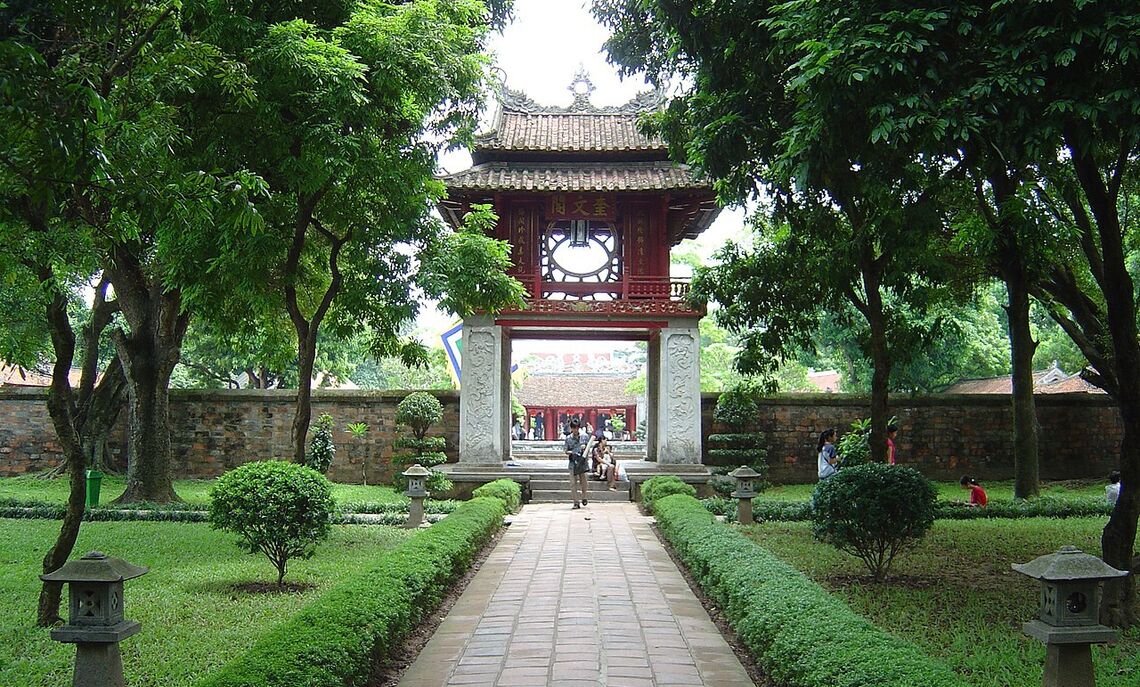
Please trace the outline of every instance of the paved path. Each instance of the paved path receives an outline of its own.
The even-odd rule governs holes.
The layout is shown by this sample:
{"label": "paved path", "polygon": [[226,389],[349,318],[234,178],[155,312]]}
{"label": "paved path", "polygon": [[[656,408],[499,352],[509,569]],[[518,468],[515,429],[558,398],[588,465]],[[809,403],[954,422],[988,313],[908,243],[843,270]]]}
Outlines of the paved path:
{"label": "paved path", "polygon": [[640,515],[633,504],[595,504],[573,511],[568,504],[526,505],[400,682],[401,687],[481,686],[642,687],[669,685],[749,686],[754,685],[649,527],[650,518]]}

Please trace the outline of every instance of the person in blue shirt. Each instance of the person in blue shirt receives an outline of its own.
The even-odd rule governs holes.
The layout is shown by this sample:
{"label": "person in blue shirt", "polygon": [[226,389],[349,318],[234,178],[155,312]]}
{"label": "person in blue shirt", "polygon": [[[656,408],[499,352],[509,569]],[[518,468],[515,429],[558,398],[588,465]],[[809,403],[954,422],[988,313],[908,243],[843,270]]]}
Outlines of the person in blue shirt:
{"label": "person in blue shirt", "polygon": [[840,460],[835,446],[836,432],[835,428],[828,428],[820,434],[817,446],[818,458],[818,476],[820,480],[826,479],[837,473]]}

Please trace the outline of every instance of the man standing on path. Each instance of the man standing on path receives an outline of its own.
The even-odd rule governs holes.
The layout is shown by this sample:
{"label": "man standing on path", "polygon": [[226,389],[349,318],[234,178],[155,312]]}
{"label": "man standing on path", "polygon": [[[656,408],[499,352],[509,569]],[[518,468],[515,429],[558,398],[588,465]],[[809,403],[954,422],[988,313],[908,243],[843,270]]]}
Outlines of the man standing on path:
{"label": "man standing on path", "polygon": [[[587,484],[588,460],[585,452],[589,439],[586,433],[582,430],[579,420],[575,419],[570,422],[570,433],[566,436],[564,446],[569,460],[568,464],[573,502],[573,508],[577,509],[584,505],[588,505],[587,496]],[[578,488],[581,492],[581,504],[579,503]]]}

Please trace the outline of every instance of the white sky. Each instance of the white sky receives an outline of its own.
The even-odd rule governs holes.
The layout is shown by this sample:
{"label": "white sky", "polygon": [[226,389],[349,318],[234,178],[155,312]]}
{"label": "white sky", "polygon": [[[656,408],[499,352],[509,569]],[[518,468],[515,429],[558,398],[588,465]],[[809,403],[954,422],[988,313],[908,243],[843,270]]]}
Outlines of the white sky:
{"label": "white sky", "polygon": [[[594,105],[621,105],[649,86],[640,78],[619,79],[615,68],[607,63],[602,45],[608,36],[608,31],[595,21],[581,0],[515,0],[515,21],[492,40],[491,47],[508,86],[525,93],[538,103],[546,105],[569,105],[573,97],[568,88],[579,66],[584,66],[596,88],[591,99]],[[741,235],[745,213],[739,209],[726,209],[697,241],[699,253],[706,258],[729,239]],[[576,342],[520,341],[514,343],[516,358],[532,351],[581,351],[608,350],[629,344],[606,342]],[[438,334],[450,326],[452,318],[432,309],[421,314],[418,324],[430,344],[438,344]],[[470,155],[464,150],[441,156],[440,165],[449,174],[471,166]]]}

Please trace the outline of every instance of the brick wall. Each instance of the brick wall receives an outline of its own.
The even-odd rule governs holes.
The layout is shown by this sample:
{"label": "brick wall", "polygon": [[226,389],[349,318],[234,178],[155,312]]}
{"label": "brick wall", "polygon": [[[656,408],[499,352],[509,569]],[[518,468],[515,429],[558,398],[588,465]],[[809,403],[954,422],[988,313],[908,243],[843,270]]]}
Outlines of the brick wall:
{"label": "brick wall", "polygon": [[[230,468],[252,460],[288,457],[294,395],[292,391],[250,391],[174,390],[170,401],[176,476],[183,478],[211,478]],[[1008,395],[946,395],[911,397],[893,397],[891,406],[901,425],[897,447],[900,463],[914,465],[936,479],[954,479],[966,472],[987,480],[1012,477],[1012,416]],[[1041,476],[1046,479],[1101,477],[1116,466],[1122,427],[1116,410],[1107,396],[1083,395],[1042,395],[1037,398],[1041,438]],[[829,394],[786,394],[763,399],[759,423],[768,440],[771,480],[779,482],[815,481],[815,446],[819,431],[832,426],[842,433],[851,421],[869,414],[867,397]],[[329,475],[336,481],[360,482],[363,464],[367,459],[369,484],[390,480],[395,407],[407,392],[317,391],[314,395],[314,417],[327,412],[336,419],[335,442],[338,450]],[[0,477],[44,470],[59,463],[60,451],[43,402],[45,391],[40,389],[0,389]],[[458,392],[437,392],[445,411],[440,434],[447,438],[449,459],[457,460],[458,430]],[[711,433],[715,393],[703,395],[704,434]],[[365,422],[371,427],[364,440],[355,439],[344,427],[353,422]],[[121,425],[110,446],[121,466],[125,452]]]}
{"label": "brick wall", "polygon": [[[171,420],[175,475],[179,478],[212,478],[231,468],[252,460],[288,459],[295,392],[288,390],[253,391],[175,390],[171,394]],[[313,395],[313,418],[328,412],[336,421],[334,440],[337,451],[328,476],[335,481],[362,482],[364,462],[368,462],[367,483],[382,483],[391,480],[392,441],[397,435],[395,419],[396,406],[408,392],[317,391]],[[38,389],[0,390],[0,477],[47,469],[59,463],[61,454],[43,400],[45,391]],[[458,392],[436,392],[444,407],[444,417],[437,434],[447,437],[449,459],[457,460],[458,432]],[[121,468],[125,458],[125,436],[122,420],[111,443]],[[363,440],[354,438],[346,428],[346,424],[364,422],[370,428]]]}
{"label": "brick wall", "polygon": [[[941,480],[953,480],[966,473],[985,479],[1008,479],[1013,476],[1011,399],[1009,395],[945,394],[924,396],[893,396],[890,411],[897,417],[900,430],[895,444],[899,463],[919,468],[927,476]],[[1119,413],[1108,396],[1097,394],[1055,394],[1036,396],[1040,448],[1039,453],[1041,478],[1052,480],[1105,476],[1117,466],[1122,429]],[[816,447],[819,433],[832,426],[842,435],[854,420],[869,416],[869,398],[859,395],[809,394],[785,394],[762,399],[759,427],[767,437],[770,480],[784,484],[816,481]],[[712,414],[717,394],[702,394],[703,426],[706,437],[713,429]]]}

